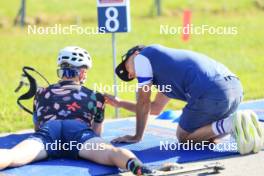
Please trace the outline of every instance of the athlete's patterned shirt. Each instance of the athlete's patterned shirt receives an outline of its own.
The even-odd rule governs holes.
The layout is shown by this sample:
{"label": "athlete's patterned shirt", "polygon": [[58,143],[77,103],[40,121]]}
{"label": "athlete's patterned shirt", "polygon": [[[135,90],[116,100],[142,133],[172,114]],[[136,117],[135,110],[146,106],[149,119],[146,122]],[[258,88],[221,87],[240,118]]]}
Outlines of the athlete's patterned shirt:
{"label": "athlete's patterned shirt", "polygon": [[46,88],[39,88],[36,94],[34,101],[34,121],[40,126],[44,123],[49,120],[64,119],[74,119],[81,120],[85,122],[90,126],[92,121],[100,123],[104,120],[104,98],[102,94],[93,91],[81,85],[75,84],[71,81],[62,81],[58,83],[51,85]]}

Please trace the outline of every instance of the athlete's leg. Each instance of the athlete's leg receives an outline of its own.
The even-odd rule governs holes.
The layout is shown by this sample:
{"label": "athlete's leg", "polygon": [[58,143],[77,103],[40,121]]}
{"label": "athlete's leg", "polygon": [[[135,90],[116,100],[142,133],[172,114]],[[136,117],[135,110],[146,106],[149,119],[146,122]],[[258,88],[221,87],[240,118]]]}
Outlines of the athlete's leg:
{"label": "athlete's leg", "polygon": [[1,149],[0,152],[0,170],[4,169],[8,167],[16,167],[20,166],[25,165],[32,162],[44,159],[47,157],[47,153],[44,149],[43,143],[40,141],[35,140],[31,139],[26,139],[11,149]]}
{"label": "athlete's leg", "polygon": [[79,151],[79,156],[86,159],[102,164],[107,165],[113,165],[118,167],[122,169],[126,169],[126,165],[127,161],[131,158],[136,158],[136,157],[133,153],[128,150],[120,148],[114,147],[113,145],[106,143],[103,139],[98,137],[94,137],[84,143],[84,146],[92,146],[95,150],[87,148],[84,147],[83,150]]}
{"label": "athlete's leg", "polygon": [[[21,142],[13,148],[12,149],[4,150],[0,150],[0,166],[0,170],[5,168],[8,167],[18,167],[29,163],[47,158],[48,156],[52,157],[53,156],[60,156],[60,151],[54,150],[52,150],[50,145],[48,144],[51,144],[57,140],[59,140],[61,135],[60,133],[61,129],[61,121],[59,120],[53,120],[45,123],[37,132],[33,134],[27,139]],[[2,157],[2,156],[1,154],[2,154],[7,157]]]}
{"label": "athlete's leg", "polygon": [[9,149],[0,149],[0,170],[7,168],[11,163],[12,161],[12,155],[10,155]]}
{"label": "athlete's leg", "polygon": [[131,171],[135,174],[140,173],[150,173],[151,171],[142,165],[142,164],[133,153],[125,149],[117,148],[110,144],[105,141],[97,135],[89,128],[88,128],[87,124],[80,121],[74,120],[64,120],[63,122],[62,135],[63,133],[64,142],[70,144],[73,142],[74,146],[72,146],[70,150],[66,152],[66,157],[77,159],[80,157],[84,159],[92,161],[101,164],[107,165],[116,166],[122,169],[127,169]]}
{"label": "athlete's leg", "polygon": [[[129,158],[136,158],[136,156],[130,151],[113,147],[112,145],[107,143],[90,129],[88,128],[87,124],[80,121],[74,120],[64,120],[63,122],[62,135],[63,133],[64,142],[69,144],[76,140],[79,146],[73,147],[71,148],[70,152],[66,152],[68,157],[77,159],[79,156],[86,159],[102,164],[111,165],[115,165],[121,168],[126,168],[125,164]],[[79,147],[82,146],[82,148]]]}
{"label": "athlete's leg", "polygon": [[[130,151],[126,149],[114,147],[114,146],[110,144],[105,142],[102,138],[96,137],[94,137],[85,142],[83,146],[83,149],[79,151],[79,156],[82,158],[101,164],[115,166],[122,169],[126,169],[137,175],[140,175],[152,173],[152,171],[143,165],[139,159]],[[88,148],[84,146],[86,146],[90,146]]]}

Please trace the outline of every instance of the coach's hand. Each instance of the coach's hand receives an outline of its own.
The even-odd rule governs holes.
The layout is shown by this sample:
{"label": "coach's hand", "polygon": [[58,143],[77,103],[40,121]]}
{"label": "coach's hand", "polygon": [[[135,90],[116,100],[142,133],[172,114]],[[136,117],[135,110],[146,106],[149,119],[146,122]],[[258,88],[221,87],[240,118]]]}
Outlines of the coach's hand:
{"label": "coach's hand", "polygon": [[106,103],[114,107],[115,107],[119,108],[120,106],[120,102],[119,98],[116,97],[112,95],[106,94],[104,94],[105,100]]}
{"label": "coach's hand", "polygon": [[126,136],[115,138],[117,139],[114,139],[110,142],[115,143],[136,143],[140,141],[142,139],[140,137],[129,135],[124,135]]}

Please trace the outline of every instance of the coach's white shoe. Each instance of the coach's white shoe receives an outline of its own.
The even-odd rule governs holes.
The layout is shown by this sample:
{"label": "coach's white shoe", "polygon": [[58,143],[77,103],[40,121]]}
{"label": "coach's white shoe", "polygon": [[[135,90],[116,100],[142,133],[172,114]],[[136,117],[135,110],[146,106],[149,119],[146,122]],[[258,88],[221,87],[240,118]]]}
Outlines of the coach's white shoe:
{"label": "coach's white shoe", "polygon": [[234,114],[233,121],[233,130],[234,134],[237,144],[238,150],[242,155],[245,154],[250,153],[253,149],[254,145],[254,141],[253,137],[250,136],[250,120],[243,111],[238,111]]}
{"label": "coach's white shoe", "polygon": [[257,116],[253,111],[249,110],[244,110],[242,111],[238,111],[234,114],[233,121],[233,130],[234,134],[240,154],[247,154],[253,151],[255,153],[259,152],[263,147],[264,139],[264,133],[263,128],[259,122]]}
{"label": "coach's white shoe", "polygon": [[252,133],[253,133],[254,141],[254,145],[253,152],[256,153],[258,152],[263,148],[264,144],[264,130],[262,124],[258,121],[258,117],[256,113],[255,112],[251,110],[247,110],[246,112],[248,113],[254,126]]}

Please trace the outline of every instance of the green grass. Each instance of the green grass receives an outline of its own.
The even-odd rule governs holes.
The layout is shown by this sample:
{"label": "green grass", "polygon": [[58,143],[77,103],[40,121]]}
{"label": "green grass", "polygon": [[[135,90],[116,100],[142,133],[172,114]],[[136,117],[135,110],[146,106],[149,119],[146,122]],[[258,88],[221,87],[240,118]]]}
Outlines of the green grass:
{"label": "green grass", "polygon": [[[117,34],[117,41],[118,61],[123,53],[131,46],[140,43],[149,44],[158,43],[177,48],[184,48],[202,52],[218,60],[226,65],[241,78],[244,87],[245,95],[245,99],[255,99],[264,97],[264,92],[262,88],[264,84],[263,72],[264,64],[264,52],[263,48],[264,44],[264,25],[263,20],[264,16],[264,12],[254,6],[254,2],[250,0],[233,1],[221,0],[209,2],[205,0],[195,1],[171,0],[163,0],[163,16],[159,17],[155,17],[152,10],[153,4],[153,0],[144,0],[144,4],[139,0],[131,0],[132,30],[130,33],[122,34]],[[56,71],[56,59],[59,48],[69,45],[78,45],[88,50],[93,57],[94,67],[89,71],[88,80],[85,85],[92,88],[94,83],[112,84],[113,75],[111,45],[111,34],[97,35],[27,35],[27,29],[21,29],[17,27],[12,27],[12,21],[17,12],[19,5],[19,1],[0,1],[0,25],[2,21],[4,27],[0,28],[0,51],[1,55],[0,62],[0,76],[1,80],[0,87],[0,132],[7,131],[12,131],[32,127],[32,121],[29,115],[19,109],[16,104],[16,100],[18,96],[14,91],[20,79],[21,69],[24,65],[32,66],[45,75],[52,82],[57,82]],[[40,0],[37,2],[32,0],[28,0],[27,13],[29,21],[34,21],[34,17],[39,17],[43,25],[51,26],[57,23],[61,23],[65,25],[75,24],[78,16],[82,21],[82,26],[97,27],[97,16],[96,5],[94,1],[81,0],[71,1],[49,0],[50,1]],[[227,35],[223,36],[209,35],[192,35],[190,42],[182,42],[180,35],[160,35],[159,30],[160,24],[175,26],[181,26],[182,11],[187,8],[193,11],[192,23],[195,25],[207,24],[213,26],[235,26],[238,30],[238,35]],[[171,101],[167,108],[172,109],[181,108],[185,103],[177,101]],[[125,99],[135,100],[135,93],[123,93],[119,95]],[[113,108],[107,107],[106,114],[107,118],[111,118],[114,114]],[[129,116],[134,114],[121,110],[121,116]],[[27,106],[31,106],[31,102],[27,102]]]}

